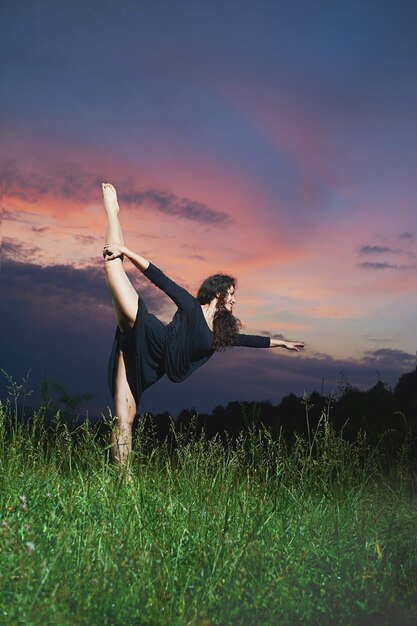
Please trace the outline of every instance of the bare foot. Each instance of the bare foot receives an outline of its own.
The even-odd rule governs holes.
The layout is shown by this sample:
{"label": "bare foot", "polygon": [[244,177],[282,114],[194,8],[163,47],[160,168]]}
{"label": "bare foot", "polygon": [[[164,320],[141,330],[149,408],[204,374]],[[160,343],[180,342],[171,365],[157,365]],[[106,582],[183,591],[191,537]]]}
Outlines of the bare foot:
{"label": "bare foot", "polygon": [[114,214],[118,215],[120,209],[119,208],[117,197],[117,193],[115,187],[110,183],[102,183],[102,188],[104,204],[105,209],[108,214]]}

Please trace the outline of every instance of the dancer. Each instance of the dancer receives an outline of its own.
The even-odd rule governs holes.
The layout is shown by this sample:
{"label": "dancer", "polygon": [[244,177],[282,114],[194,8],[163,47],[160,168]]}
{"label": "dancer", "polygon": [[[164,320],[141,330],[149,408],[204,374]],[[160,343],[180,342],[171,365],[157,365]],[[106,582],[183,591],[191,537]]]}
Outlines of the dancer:
{"label": "dancer", "polygon": [[[115,403],[115,427],[112,434],[112,453],[115,463],[122,463],[126,461],[131,450],[132,440],[132,428],[139,400],[143,392],[165,374],[174,382],[180,382],[187,378],[210,358],[216,350],[222,350],[229,346],[244,346],[258,348],[280,347],[297,352],[305,345],[301,342],[277,340],[266,336],[246,335],[239,332],[242,323],[233,315],[236,281],[232,276],[217,274],[209,277],[201,284],[196,298],[168,278],[154,265],[125,246],[119,218],[119,208],[116,190],[111,183],[103,183],[102,188],[105,208],[107,216],[106,241],[103,252],[106,279],[112,300],[118,326],[109,363],[109,384]],[[124,270],[123,262],[126,256],[139,271],[170,297],[177,306],[177,310],[171,322],[167,326],[148,311],[143,299],[137,293]]]}

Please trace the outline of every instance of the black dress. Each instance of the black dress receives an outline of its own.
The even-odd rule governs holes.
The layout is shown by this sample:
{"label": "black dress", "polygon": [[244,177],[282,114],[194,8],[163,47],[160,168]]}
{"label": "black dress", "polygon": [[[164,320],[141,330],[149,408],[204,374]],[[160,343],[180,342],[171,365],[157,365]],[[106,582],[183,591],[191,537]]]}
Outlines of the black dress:
{"label": "black dress", "polygon": [[[166,325],[148,311],[143,299],[139,297],[138,312],[133,328],[124,334],[117,328],[109,363],[108,374],[110,392],[114,395],[115,369],[119,350],[122,350],[134,371],[131,386],[137,404],[143,392],[165,374],[174,382],[181,382],[187,378],[213,355],[213,334],[207,323],[198,300],[171,280],[152,263],[142,273],[172,299],[177,306],[177,310],[171,322]],[[269,336],[246,335],[240,333],[234,345],[261,348],[266,348],[270,346]]]}

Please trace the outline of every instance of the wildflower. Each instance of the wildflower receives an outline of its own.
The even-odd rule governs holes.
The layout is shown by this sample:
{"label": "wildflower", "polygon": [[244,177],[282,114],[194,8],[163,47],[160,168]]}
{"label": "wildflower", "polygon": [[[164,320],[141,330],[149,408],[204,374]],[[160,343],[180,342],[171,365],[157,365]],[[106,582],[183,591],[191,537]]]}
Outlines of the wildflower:
{"label": "wildflower", "polygon": [[32,554],[35,549],[35,547],[34,543],[30,542],[26,542],[25,544],[25,548],[28,554]]}
{"label": "wildflower", "polygon": [[25,495],[21,495],[23,496],[19,496],[19,499],[21,503],[21,508],[23,511],[27,511],[27,499]]}
{"label": "wildflower", "polygon": [[6,520],[3,520],[1,524],[2,527],[6,527],[8,526]]}

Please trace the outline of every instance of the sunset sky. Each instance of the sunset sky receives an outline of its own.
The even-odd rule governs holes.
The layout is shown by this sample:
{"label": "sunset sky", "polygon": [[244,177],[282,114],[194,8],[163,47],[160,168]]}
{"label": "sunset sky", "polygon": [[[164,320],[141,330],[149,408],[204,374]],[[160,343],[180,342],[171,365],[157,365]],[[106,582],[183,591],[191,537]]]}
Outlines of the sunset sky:
{"label": "sunset sky", "polygon": [[[277,404],[288,392],[335,391],[342,378],[365,390],[379,379],[393,386],[401,374],[415,368],[417,343],[417,6],[412,0],[212,0],[208,3],[197,0],[6,0],[1,3],[3,77],[1,143],[3,168],[0,367],[18,382],[30,371],[30,387],[36,390],[44,374],[73,393],[90,392],[96,395],[87,408],[95,417],[113,405],[106,384],[106,366],[116,324],[103,277],[101,257],[105,224],[99,183],[110,180],[118,188],[126,245],[149,259],[194,294],[204,277],[221,270],[238,277],[236,312],[246,333],[269,334],[306,342],[304,353],[234,348],[216,356],[183,385],[161,381],[145,393],[139,410],[177,414],[183,407],[206,411],[233,400],[268,400]],[[151,311],[167,322],[174,312],[173,304],[133,270],[132,277]]]}

